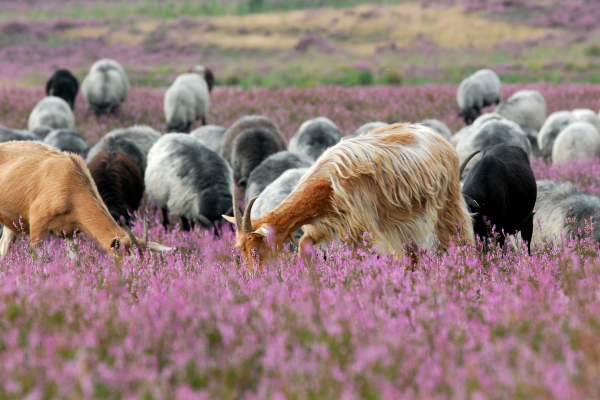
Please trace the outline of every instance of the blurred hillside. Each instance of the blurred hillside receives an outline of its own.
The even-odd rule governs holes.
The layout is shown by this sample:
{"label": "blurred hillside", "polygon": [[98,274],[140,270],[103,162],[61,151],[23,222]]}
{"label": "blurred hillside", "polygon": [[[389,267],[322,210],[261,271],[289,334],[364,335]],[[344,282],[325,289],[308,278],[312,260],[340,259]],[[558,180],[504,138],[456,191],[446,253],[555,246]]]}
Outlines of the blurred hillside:
{"label": "blurred hillside", "polygon": [[6,0],[1,2],[0,23],[0,85],[40,85],[57,68],[66,66],[82,78],[95,60],[105,57],[118,59],[125,67],[133,84],[140,86],[167,86],[175,76],[197,62],[213,67],[220,85],[261,86],[284,86],[402,84],[436,82],[455,83],[479,67],[491,67],[507,82],[540,81],[557,82],[600,82],[600,54],[599,7],[591,1],[472,1],[372,1],[368,3],[348,0],[294,0],[198,1],[160,0],[130,1]]}

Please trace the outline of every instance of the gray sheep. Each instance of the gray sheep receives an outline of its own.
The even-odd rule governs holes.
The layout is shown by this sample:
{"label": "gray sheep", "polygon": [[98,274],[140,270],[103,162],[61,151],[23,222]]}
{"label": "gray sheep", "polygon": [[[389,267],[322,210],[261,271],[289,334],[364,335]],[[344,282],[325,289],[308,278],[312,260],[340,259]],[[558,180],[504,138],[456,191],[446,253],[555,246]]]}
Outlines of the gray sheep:
{"label": "gray sheep", "polygon": [[552,163],[555,165],[575,160],[587,158],[600,154],[600,133],[593,124],[583,121],[578,121],[570,124],[559,133],[554,142],[552,153]]}
{"label": "gray sheep", "polygon": [[561,131],[573,122],[578,121],[571,111],[559,111],[551,114],[544,123],[538,134],[538,145],[541,156],[545,158],[551,157],[554,143],[556,138]]}
{"label": "gray sheep", "polygon": [[[504,119],[497,120],[493,119],[482,124],[459,142],[456,149],[461,163],[469,156],[473,153],[478,150],[482,152],[489,147],[499,144],[505,144],[519,147],[523,149],[529,158],[531,157],[531,146],[529,141],[522,129],[514,122]],[[474,157],[470,165],[475,165],[482,155],[481,153]]]}
{"label": "gray sheep", "polygon": [[345,140],[349,139],[353,137],[364,135],[372,130],[385,126],[389,126],[389,124],[384,122],[378,121],[374,121],[376,122],[371,122],[364,124],[358,128],[351,134],[344,137],[340,140]]}
{"label": "gray sheep", "polygon": [[143,177],[146,168],[148,152],[155,142],[159,140],[162,135],[150,127],[146,126],[136,126],[138,125],[127,128],[123,128],[114,130],[105,135],[104,137],[90,149],[86,162],[88,166],[98,153],[112,151],[126,154],[130,156],[139,168]]}
{"label": "gray sheep", "polygon": [[483,124],[493,120],[501,120],[506,119],[498,114],[492,113],[485,113],[480,116],[470,125],[464,127],[454,134],[451,138],[450,142],[456,147],[461,140],[467,137],[478,129]]}
{"label": "gray sheep", "polygon": [[188,220],[196,220],[206,227],[210,227],[222,222],[221,214],[229,214],[231,210],[233,181],[231,169],[225,160],[216,153],[204,146],[195,138],[187,134],[176,133],[165,135],[156,142],[148,154],[148,164],[144,178],[146,188],[149,198],[163,209],[163,225],[168,226],[168,213],[182,217],[182,228],[187,231],[191,228]]}
{"label": "gray sheep", "polygon": [[[571,234],[575,236],[580,236],[579,231],[584,232],[586,223],[593,217],[593,222],[598,222],[600,218],[600,198],[581,191],[570,183],[545,180],[537,181],[537,197],[534,212],[534,237],[541,235],[553,243],[564,233],[568,239]],[[600,225],[596,224],[593,235],[595,241],[600,243]],[[575,218],[574,222],[566,221],[567,218]]]}
{"label": "gray sheep", "polygon": [[219,154],[220,154],[223,138],[224,135],[227,129],[225,127],[214,125],[205,125],[194,130],[189,134],[199,140],[205,146]]}
{"label": "gray sheep", "polygon": [[263,161],[259,166],[254,169],[250,175],[247,183],[245,196],[246,204],[253,198],[261,193],[269,184],[275,180],[287,170],[297,168],[307,168],[311,166],[313,161],[309,156],[301,153],[286,151],[281,151],[270,156]]}
{"label": "gray sheep", "polygon": [[188,132],[192,124],[201,119],[203,125],[206,125],[206,118],[210,103],[210,98],[209,94],[212,89],[214,80],[212,73],[209,69],[201,65],[197,65],[192,70],[192,72],[183,74],[178,76],[166,92],[164,99],[164,111],[167,123],[167,132]]}
{"label": "gray sheep", "polygon": [[498,104],[501,100],[501,91],[500,93],[501,83],[499,77],[495,72],[489,69],[481,69],[462,81],[459,86],[456,97],[460,111],[458,116],[462,117],[466,124],[469,125],[477,118],[481,115],[482,108],[494,104]]}
{"label": "gray sheep", "polygon": [[[294,188],[309,169],[310,168],[296,168],[287,170],[280,176],[265,188],[265,189],[257,198],[251,211],[251,218],[259,218],[275,208],[291,193]],[[303,233],[301,228],[294,232],[294,237],[297,244]]]}
{"label": "gray sheep", "polygon": [[289,145],[289,150],[291,151],[305,154],[315,159],[319,158],[324,151],[338,143],[341,139],[341,135],[336,125],[330,120],[324,117],[321,117],[306,121],[301,125],[299,129],[290,140]]}
{"label": "gray sheep", "polygon": [[81,86],[81,90],[84,100],[93,110],[98,115],[116,111],[119,106],[126,100],[129,94],[130,87],[128,79],[124,70],[120,64],[116,61],[111,59],[101,59],[93,64],[88,74],[83,81]]}
{"label": "gray sheep", "polygon": [[86,139],[79,133],[69,129],[58,129],[52,131],[44,138],[43,143],[52,147],[58,150],[70,152],[77,154],[86,154],[89,148],[89,145]]}
{"label": "gray sheep", "polygon": [[248,178],[250,174],[264,159],[273,154],[286,149],[286,145],[285,140],[278,126],[269,119],[263,116],[244,116],[237,121],[224,133],[221,151],[221,156],[229,163],[233,170],[234,180],[239,186],[245,186]]}
{"label": "gray sheep", "polygon": [[432,129],[438,133],[442,136],[449,142],[451,142],[452,133],[448,127],[445,123],[439,120],[435,119],[425,119],[418,123],[425,126],[426,126]]}
{"label": "gray sheep", "polygon": [[11,129],[0,125],[0,143],[3,143],[11,141],[38,141],[41,139],[37,135],[32,132],[25,130],[21,130]]}
{"label": "gray sheep", "polygon": [[68,103],[61,98],[53,96],[48,96],[39,101],[30,114],[28,121],[28,128],[30,132],[39,127],[48,126],[54,129],[59,129],[63,128],[68,129],[73,129],[75,120],[73,113]]}
{"label": "gray sheep", "polygon": [[497,105],[494,112],[520,125],[528,124],[537,131],[540,130],[547,116],[547,104],[542,94],[535,90],[520,90],[515,93],[506,100]]}

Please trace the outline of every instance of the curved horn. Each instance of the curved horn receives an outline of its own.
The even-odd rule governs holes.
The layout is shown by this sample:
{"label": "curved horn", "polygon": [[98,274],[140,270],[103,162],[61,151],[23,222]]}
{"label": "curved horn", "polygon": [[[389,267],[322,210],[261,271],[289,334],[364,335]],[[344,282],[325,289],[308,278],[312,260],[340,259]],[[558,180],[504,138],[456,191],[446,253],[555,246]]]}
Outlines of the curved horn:
{"label": "curved horn", "polygon": [[474,152],[466,158],[460,166],[459,171],[459,178],[461,177],[464,171],[464,170],[471,159],[481,151],[479,150]]}
{"label": "curved horn", "polygon": [[233,202],[233,215],[235,219],[237,228],[241,230],[242,224],[242,218],[240,215],[240,211],[238,208],[237,201],[237,197],[235,194],[232,196]]}
{"label": "curved horn", "polygon": [[258,197],[258,195],[251,200],[250,201],[244,213],[243,218],[242,232],[246,233],[250,233],[254,231],[253,230],[251,223],[251,210],[254,203]]}
{"label": "curved horn", "polygon": [[123,224],[122,227],[123,231],[124,229],[126,233],[129,237],[131,241],[131,245],[133,246],[133,245],[137,246],[139,251],[143,250],[141,248],[141,247],[138,242],[137,239],[130,229],[127,225]]}

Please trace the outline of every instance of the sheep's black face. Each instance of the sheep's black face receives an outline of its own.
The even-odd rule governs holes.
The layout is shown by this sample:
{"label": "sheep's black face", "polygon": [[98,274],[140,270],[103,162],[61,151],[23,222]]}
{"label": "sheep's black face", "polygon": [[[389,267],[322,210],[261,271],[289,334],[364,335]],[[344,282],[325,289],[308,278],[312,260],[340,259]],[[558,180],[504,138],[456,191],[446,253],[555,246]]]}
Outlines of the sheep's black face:
{"label": "sheep's black face", "polygon": [[481,111],[480,110],[476,108],[471,108],[473,109],[462,111],[458,116],[462,117],[466,125],[471,125],[474,121],[476,119],[481,115]]}

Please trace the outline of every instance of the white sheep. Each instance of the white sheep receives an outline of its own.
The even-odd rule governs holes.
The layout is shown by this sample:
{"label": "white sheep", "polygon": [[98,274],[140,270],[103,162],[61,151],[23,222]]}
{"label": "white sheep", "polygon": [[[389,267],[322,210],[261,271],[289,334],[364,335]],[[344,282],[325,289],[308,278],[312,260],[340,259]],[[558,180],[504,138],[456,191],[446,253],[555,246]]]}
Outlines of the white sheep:
{"label": "white sheep", "polygon": [[188,132],[192,124],[201,119],[203,125],[206,125],[206,117],[208,113],[210,102],[210,98],[209,94],[212,89],[212,72],[200,64],[192,68],[192,72],[183,74],[178,76],[166,92],[164,99],[164,111],[167,123],[167,132]]}
{"label": "white sheep", "polygon": [[101,59],[93,64],[83,82],[81,87],[81,91],[85,101],[94,111],[97,115],[109,112],[113,112],[128,98],[130,87],[129,82],[125,72],[121,65],[116,61],[111,59]]}
{"label": "white sheep", "polygon": [[501,94],[500,90],[501,84],[499,77],[495,72],[489,69],[481,69],[462,81],[459,86],[456,97],[460,112],[459,114],[464,120],[467,125],[471,124],[475,119],[481,115],[481,109],[492,104],[498,104],[501,99]]}
{"label": "white sheep", "polygon": [[223,137],[227,129],[225,127],[214,125],[204,125],[194,130],[189,134],[199,140],[201,143],[218,154],[220,154]]}
{"label": "white sheep", "polygon": [[559,133],[554,142],[552,153],[552,161],[554,165],[574,160],[582,159],[591,157],[600,153],[600,133],[593,124],[583,121],[578,121],[570,124]]}
{"label": "white sheep", "polygon": [[539,91],[533,90],[520,90],[515,93],[506,100],[497,105],[494,112],[501,115],[510,120],[520,125],[528,124],[537,131],[539,131],[547,117],[547,104],[545,99]]}
{"label": "white sheep", "polygon": [[505,118],[498,114],[492,113],[485,113],[480,116],[470,125],[464,127],[454,134],[451,138],[450,142],[456,147],[461,140],[467,137],[473,132],[477,130],[480,126],[489,121],[494,120],[501,120]]}
{"label": "white sheep", "polygon": [[48,96],[39,101],[30,114],[28,121],[28,130],[31,131],[39,127],[46,126],[56,129],[73,129],[75,121],[73,113],[69,105],[64,99],[53,96]]}
{"label": "white sheep", "polygon": [[546,158],[551,157],[554,142],[559,133],[570,124],[578,120],[571,111],[558,111],[551,114],[546,120],[539,131],[537,139],[540,155]]}
{"label": "white sheep", "polygon": [[600,117],[593,110],[589,109],[573,109],[572,113],[578,121],[585,121],[590,123],[595,126],[600,133]]}

